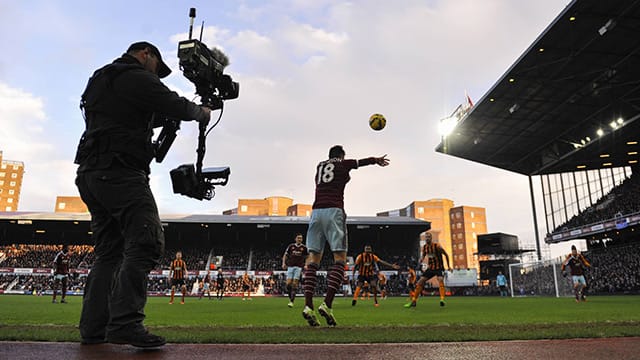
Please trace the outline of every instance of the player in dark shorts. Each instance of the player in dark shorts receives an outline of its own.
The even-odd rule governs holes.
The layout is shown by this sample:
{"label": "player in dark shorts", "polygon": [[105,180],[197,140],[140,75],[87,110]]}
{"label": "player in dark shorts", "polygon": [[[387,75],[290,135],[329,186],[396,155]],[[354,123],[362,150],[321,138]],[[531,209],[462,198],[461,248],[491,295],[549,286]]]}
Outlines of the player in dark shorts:
{"label": "player in dark shorts", "polygon": [[295,242],[289,245],[286,249],[282,259],[282,266],[283,270],[287,270],[286,280],[286,284],[289,300],[288,307],[293,307],[298,286],[304,264],[309,253],[306,246],[302,244],[303,238],[302,234],[297,234],[295,238]]}
{"label": "player in dark shorts", "polygon": [[222,268],[219,268],[216,280],[216,296],[218,300],[222,300],[224,296],[224,294],[225,282],[223,273]]}
{"label": "player in dark shorts", "polygon": [[329,326],[336,326],[336,321],[331,306],[336,293],[340,289],[343,279],[348,247],[346,227],[346,215],[344,209],[344,187],[350,179],[349,172],[362,166],[371,165],[387,166],[389,162],[385,155],[381,157],[371,157],[358,160],[345,159],[345,152],[342,146],[336,145],[329,150],[329,159],[319,163],[316,168],[315,181],[315,198],[307,235],[307,247],[310,253],[305,266],[303,278],[303,285],[305,297],[305,307],[302,314],[310,326],[319,326],[314,310],[313,297],[317,284],[316,274],[327,242],[333,254],[334,264],[329,267],[327,273],[327,292],[323,303],[319,306],[318,311],[325,319]]}
{"label": "player in dark shorts", "polygon": [[577,302],[586,301],[586,296],[584,291],[587,286],[586,281],[584,276],[584,272],[587,267],[591,267],[590,263],[586,259],[582,254],[578,253],[577,249],[573,244],[571,248],[571,254],[567,255],[562,264],[561,269],[563,276],[566,276],[565,269],[568,265],[572,278],[576,301]]}
{"label": "player in dark shorts", "polygon": [[185,303],[186,289],[186,277],[188,273],[187,271],[186,264],[182,258],[182,254],[180,250],[176,254],[176,258],[172,262],[170,268],[170,272],[169,276],[171,280],[171,296],[169,304],[173,304],[175,292],[176,288],[180,288],[182,293],[181,305]]}
{"label": "player in dark shorts", "polygon": [[61,251],[57,253],[55,257],[53,262],[54,268],[54,273],[53,294],[52,303],[57,303],[56,297],[57,293],[57,289],[60,284],[61,286],[61,303],[66,303],[66,296],[69,272],[70,256],[67,245],[64,245]]}
{"label": "player in dark shorts", "polygon": [[432,242],[432,234],[425,232],[421,234],[421,238],[426,242],[422,249],[422,273],[410,302],[404,305],[405,308],[415,307],[418,299],[422,292],[423,287],[426,282],[435,276],[438,280],[440,297],[440,306],[445,306],[445,297],[444,274],[445,269],[443,259],[444,257],[446,260],[446,268],[450,269],[449,257],[445,250],[437,243]]}
{"label": "player in dark shorts", "polygon": [[399,269],[398,265],[389,263],[381,259],[373,253],[370,245],[366,245],[364,248],[364,252],[360,254],[356,257],[355,264],[353,271],[354,278],[356,270],[358,271],[357,283],[352,302],[352,306],[356,305],[358,296],[362,289],[365,283],[368,283],[370,291],[373,292],[374,298],[374,306],[378,307],[377,291],[378,293],[378,278],[377,273],[379,269],[378,263],[395,269]]}

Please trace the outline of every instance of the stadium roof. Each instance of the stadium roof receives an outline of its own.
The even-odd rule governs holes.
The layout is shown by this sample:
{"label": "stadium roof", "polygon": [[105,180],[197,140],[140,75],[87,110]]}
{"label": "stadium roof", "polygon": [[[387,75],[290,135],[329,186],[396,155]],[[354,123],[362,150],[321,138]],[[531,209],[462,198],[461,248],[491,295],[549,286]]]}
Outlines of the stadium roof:
{"label": "stadium roof", "polygon": [[640,0],[622,1],[574,0],[564,10],[462,119],[448,136],[437,146],[436,151],[480,163],[527,175],[537,175],[622,166],[637,165],[640,133]]}
{"label": "stadium roof", "polygon": [[[275,224],[309,224],[310,217],[288,216],[249,216],[227,215],[180,215],[173,214],[161,215],[161,220],[166,223],[201,224],[260,224],[264,223]],[[14,221],[18,222],[35,221],[79,221],[86,222],[90,221],[90,213],[54,213],[32,212],[0,212],[0,221]],[[407,225],[428,226],[429,222],[409,217],[354,216],[347,216],[347,225],[357,225],[361,224],[374,225]]]}
{"label": "stadium roof", "polygon": [[[90,213],[52,213],[30,212],[0,212],[0,244],[19,243],[49,243],[53,242],[84,243],[90,241]],[[179,242],[184,243],[191,233],[202,231],[212,231],[220,241],[229,232],[241,232],[245,235],[254,232],[268,230],[272,233],[298,231],[306,231],[310,217],[281,216],[249,216],[227,215],[161,215],[161,219],[165,227],[165,239],[177,238]],[[361,232],[360,238],[370,237],[369,231],[379,232],[378,237],[387,241],[396,241],[406,238],[414,239],[418,233],[430,229],[430,222],[408,217],[350,216],[346,218],[350,238],[358,238],[357,232]]]}

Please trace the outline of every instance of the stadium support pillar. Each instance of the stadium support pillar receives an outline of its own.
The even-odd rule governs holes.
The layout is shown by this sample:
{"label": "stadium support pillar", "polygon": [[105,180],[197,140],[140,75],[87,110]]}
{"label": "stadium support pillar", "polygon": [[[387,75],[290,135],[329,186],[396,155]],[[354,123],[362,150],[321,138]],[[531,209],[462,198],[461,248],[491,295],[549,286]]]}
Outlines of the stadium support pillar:
{"label": "stadium support pillar", "polygon": [[529,174],[528,178],[529,180],[529,185],[531,201],[532,206],[533,218],[534,229],[536,242],[536,251],[538,260],[541,260],[541,249],[539,232],[537,220],[537,214],[533,186],[532,178]]}

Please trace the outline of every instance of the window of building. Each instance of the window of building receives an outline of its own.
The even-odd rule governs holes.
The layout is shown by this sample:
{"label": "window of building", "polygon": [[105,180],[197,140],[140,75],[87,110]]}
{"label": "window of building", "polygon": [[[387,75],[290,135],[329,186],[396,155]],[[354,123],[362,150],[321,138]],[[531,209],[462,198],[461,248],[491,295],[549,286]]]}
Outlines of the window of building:
{"label": "window of building", "polygon": [[424,207],[418,207],[418,214],[423,214],[424,212]]}
{"label": "window of building", "polygon": [[452,213],[451,212],[450,216],[453,221],[454,218],[454,214]]}
{"label": "window of building", "polygon": [[472,225],[472,228],[475,228],[475,224],[473,221],[471,225]]}
{"label": "window of building", "polygon": [[247,212],[248,209],[246,205],[241,205],[240,210],[242,212]]}
{"label": "window of building", "polygon": [[455,217],[459,219],[461,217],[461,213],[460,212],[456,212],[455,216],[456,215],[457,216]]}
{"label": "window of building", "polygon": [[309,217],[310,216],[310,212],[308,209],[306,212],[306,216]]}
{"label": "window of building", "polygon": [[19,166],[18,165],[14,165],[13,168],[14,170],[18,170],[19,168]]}
{"label": "window of building", "polygon": [[0,177],[5,177],[6,175],[6,173],[4,172],[0,172]]}
{"label": "window of building", "polygon": [[[10,194],[8,195],[14,195],[15,191],[16,190],[10,189],[8,193]],[[1,188],[0,191],[1,193]]]}
{"label": "window of building", "polygon": [[475,232],[473,232],[472,235],[473,239],[476,239],[477,236]]}
{"label": "window of building", "polygon": [[16,183],[15,181],[11,181],[10,184],[11,187],[13,187],[17,184]]}
{"label": "window of building", "polygon": [[18,174],[16,173],[12,173],[11,176],[11,178],[15,178],[13,179],[17,178]]}
{"label": "window of building", "polygon": [[66,203],[62,202],[61,201],[58,205],[58,209],[60,210],[64,210],[66,206]]}
{"label": "window of building", "polygon": [[4,185],[4,180],[0,180],[0,186]]}
{"label": "window of building", "polygon": [[1,166],[1,169],[6,169],[7,165],[3,163]]}
{"label": "window of building", "polygon": [[459,230],[460,229],[462,228],[462,223],[458,222],[456,226]]}
{"label": "window of building", "polygon": [[12,207],[11,206],[7,206],[5,209],[5,211],[12,211]]}
{"label": "window of building", "polygon": [[7,203],[13,203],[13,198],[7,198]]}
{"label": "window of building", "polygon": [[472,210],[470,213],[470,217],[473,218],[474,218],[474,213]]}
{"label": "window of building", "polygon": [[3,191],[3,189],[0,189],[0,195]]}

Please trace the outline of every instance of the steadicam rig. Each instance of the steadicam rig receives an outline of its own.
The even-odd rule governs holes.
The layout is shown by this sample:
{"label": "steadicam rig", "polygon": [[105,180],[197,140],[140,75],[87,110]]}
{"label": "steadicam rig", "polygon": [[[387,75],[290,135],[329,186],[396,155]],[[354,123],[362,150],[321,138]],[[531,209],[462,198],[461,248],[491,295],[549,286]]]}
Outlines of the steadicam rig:
{"label": "steadicam rig", "polygon": [[[204,24],[202,26],[199,40],[191,39],[196,10],[191,8],[189,14],[190,20],[189,39],[178,43],[179,66],[184,76],[196,86],[196,94],[200,96],[202,106],[208,107],[212,110],[220,110],[220,114],[216,122],[207,129],[208,123],[200,123],[199,130],[196,164],[188,164],[182,165],[170,172],[174,192],[183,195],[200,200],[206,199],[210,200],[215,195],[214,186],[219,185],[223,186],[227,184],[230,173],[230,167],[213,167],[202,169],[202,163],[206,150],[205,146],[206,136],[219,122],[222,116],[225,100],[239,98],[239,84],[233,81],[231,77],[224,73],[224,69],[229,63],[228,57],[220,50],[216,48],[211,49],[201,41]],[[173,141],[179,128],[179,120],[167,119],[156,143],[156,161],[161,162]]]}

